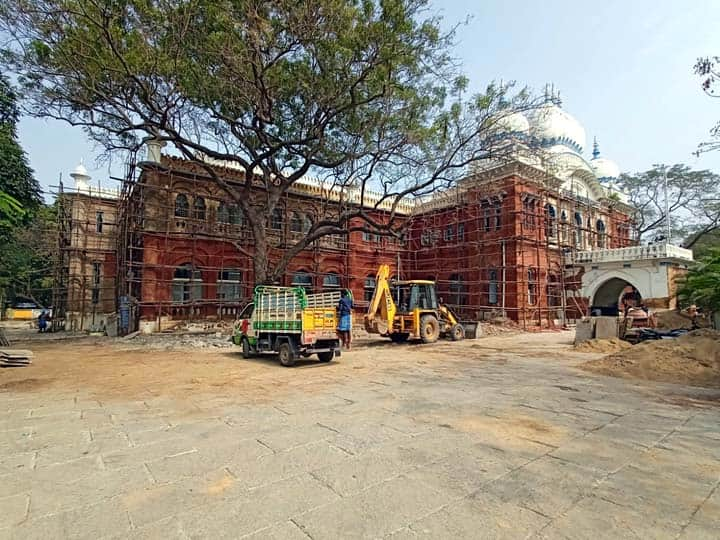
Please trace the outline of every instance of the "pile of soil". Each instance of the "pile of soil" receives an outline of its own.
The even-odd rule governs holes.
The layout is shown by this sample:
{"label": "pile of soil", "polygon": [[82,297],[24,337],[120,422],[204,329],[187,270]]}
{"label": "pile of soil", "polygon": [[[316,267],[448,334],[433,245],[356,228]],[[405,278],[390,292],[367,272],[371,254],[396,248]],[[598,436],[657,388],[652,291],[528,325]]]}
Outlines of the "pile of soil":
{"label": "pile of soil", "polygon": [[[661,311],[656,311],[655,313],[658,325],[658,329],[667,330],[682,328],[690,329],[692,325],[691,317],[684,313],[673,310],[665,310]],[[697,323],[701,326],[706,326],[706,321],[702,318],[698,317]]]}
{"label": "pile of soil", "polygon": [[720,388],[720,333],[707,329],[700,329],[675,339],[645,341],[609,356],[583,364],[583,369],[611,376],[628,377],[689,385]]}
{"label": "pile of soil", "polygon": [[610,354],[619,352],[631,348],[631,344],[618,338],[614,338],[610,339],[594,339],[586,341],[575,346],[575,350],[578,352],[597,353]]}

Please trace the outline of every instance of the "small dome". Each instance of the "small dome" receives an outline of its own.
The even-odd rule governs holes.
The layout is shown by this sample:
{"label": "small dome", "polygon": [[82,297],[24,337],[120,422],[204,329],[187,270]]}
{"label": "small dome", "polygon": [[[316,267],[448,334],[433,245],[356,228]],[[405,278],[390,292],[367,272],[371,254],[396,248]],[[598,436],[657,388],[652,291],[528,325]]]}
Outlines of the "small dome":
{"label": "small dome", "polygon": [[598,179],[615,178],[619,178],[620,174],[620,169],[618,165],[611,160],[602,157],[598,157],[591,160],[590,163],[596,176]]}
{"label": "small dome", "polygon": [[82,160],[81,161],[76,167],[71,174],[72,177],[89,177],[89,176],[88,172],[83,163]]}
{"label": "small dome", "polygon": [[527,133],[530,129],[530,124],[525,115],[519,112],[514,112],[499,118],[497,123],[503,131],[515,133]]}
{"label": "small dome", "polygon": [[578,153],[582,153],[584,147],[586,142],[586,136],[584,128],[577,120],[554,103],[548,102],[537,110],[533,115],[531,130],[536,139],[545,144],[561,144],[566,146]]}

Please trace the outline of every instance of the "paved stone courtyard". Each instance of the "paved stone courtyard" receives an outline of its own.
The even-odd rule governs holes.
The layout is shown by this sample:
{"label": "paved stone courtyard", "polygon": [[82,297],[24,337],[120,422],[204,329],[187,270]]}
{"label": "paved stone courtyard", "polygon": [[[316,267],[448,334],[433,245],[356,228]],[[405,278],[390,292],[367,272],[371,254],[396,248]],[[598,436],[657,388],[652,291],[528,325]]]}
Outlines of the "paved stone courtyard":
{"label": "paved stone courtyard", "polygon": [[[26,370],[0,373],[0,538],[248,538],[307,539],[366,538],[656,538],[717,539],[720,535],[720,414],[711,391],[609,378],[583,372],[574,366],[590,356],[570,352],[568,333],[513,336],[427,346],[370,343],[330,364],[307,363],[288,370],[271,359],[245,360],[231,351],[184,352],[155,365],[153,359],[167,353],[139,350],[129,354],[142,368],[142,382],[121,383],[131,361],[113,363],[112,345],[94,346],[105,359],[91,360],[88,349],[66,343],[38,351],[37,363]],[[193,390],[191,378],[179,394],[173,378],[193,361],[209,372],[223,368],[230,384]],[[93,372],[91,379],[118,378],[112,392],[80,380],[91,361],[95,369],[107,362],[107,376]],[[67,380],[43,378],[51,366],[67,372]]]}

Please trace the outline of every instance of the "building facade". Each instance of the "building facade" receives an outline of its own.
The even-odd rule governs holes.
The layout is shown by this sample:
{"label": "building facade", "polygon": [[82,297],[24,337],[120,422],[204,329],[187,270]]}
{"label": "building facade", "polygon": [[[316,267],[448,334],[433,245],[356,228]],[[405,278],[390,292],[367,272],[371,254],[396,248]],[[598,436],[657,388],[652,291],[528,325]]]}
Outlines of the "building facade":
{"label": "building facade", "polygon": [[[585,135],[583,127],[560,107],[559,101],[551,99],[530,117],[516,114],[506,120],[506,129],[517,149],[517,160],[486,164],[470,173],[456,187],[428,198],[409,201],[397,208],[407,232],[401,239],[360,232],[319,239],[292,260],[279,284],[300,285],[310,289],[350,288],[359,310],[365,307],[372,294],[378,265],[389,264],[398,278],[436,280],[441,298],[468,320],[504,316],[528,326],[551,326],[587,313],[593,300],[582,277],[593,270],[579,263],[579,254],[627,248],[635,245],[631,206],[617,184],[619,167],[601,156],[596,143],[590,158],[584,157]],[[93,249],[75,243],[68,267],[68,313],[77,313],[79,303],[113,313],[121,296],[134,299],[138,316],[158,330],[173,320],[192,318],[233,318],[251,297],[255,282],[253,237],[239,208],[229,203],[222,190],[196,163],[160,154],[154,149],[124,187],[121,198],[94,198],[97,208],[83,210],[82,188],[74,197],[73,222],[78,224],[79,242],[94,242]],[[341,197],[310,178],[294,184],[266,222],[271,264],[308,231],[314,221],[339,210],[342,204],[356,204],[353,192],[345,192]],[[214,169],[227,183],[242,182],[244,172],[218,162]],[[103,224],[118,223],[111,231],[98,232],[97,213],[103,213]],[[380,219],[390,206],[373,207],[373,194],[365,202]],[[542,158],[526,150],[531,145],[543,147]],[[96,263],[101,262],[99,279],[96,275]]]}

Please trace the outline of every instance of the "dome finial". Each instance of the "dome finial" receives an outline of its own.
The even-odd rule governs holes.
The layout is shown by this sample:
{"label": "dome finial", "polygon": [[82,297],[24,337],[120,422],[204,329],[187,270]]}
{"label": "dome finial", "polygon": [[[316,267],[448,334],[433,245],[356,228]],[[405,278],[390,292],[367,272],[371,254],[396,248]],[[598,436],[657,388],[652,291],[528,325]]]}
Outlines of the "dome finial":
{"label": "dome finial", "polygon": [[596,136],[595,138],[594,136],[593,148],[593,152],[592,153],[593,159],[597,159],[600,155],[599,147]]}

